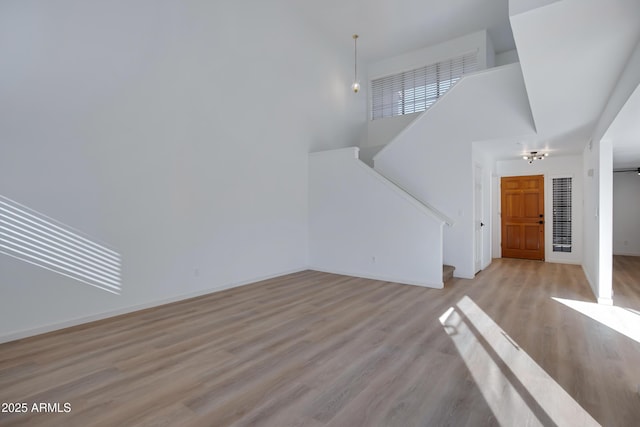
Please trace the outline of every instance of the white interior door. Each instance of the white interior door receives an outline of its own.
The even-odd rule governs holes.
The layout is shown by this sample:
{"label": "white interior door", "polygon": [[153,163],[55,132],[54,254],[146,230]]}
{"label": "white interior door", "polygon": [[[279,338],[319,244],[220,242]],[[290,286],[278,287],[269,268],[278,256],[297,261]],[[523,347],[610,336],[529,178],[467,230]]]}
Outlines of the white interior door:
{"label": "white interior door", "polygon": [[484,225],[482,215],[483,217],[483,203],[482,172],[482,166],[476,163],[474,174],[474,206],[475,248],[475,273],[479,272],[482,268],[483,233],[482,229]]}

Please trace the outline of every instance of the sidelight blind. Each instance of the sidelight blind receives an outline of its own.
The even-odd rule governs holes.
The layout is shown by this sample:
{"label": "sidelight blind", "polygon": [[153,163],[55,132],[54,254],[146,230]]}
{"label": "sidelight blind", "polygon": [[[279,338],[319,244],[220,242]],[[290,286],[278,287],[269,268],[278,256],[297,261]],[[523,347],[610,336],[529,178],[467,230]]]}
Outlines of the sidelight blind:
{"label": "sidelight blind", "polygon": [[473,51],[457,57],[401,73],[375,79],[371,81],[371,120],[387,117],[395,116],[424,111],[432,105],[452,87],[465,74],[476,71],[478,66],[478,51]]}
{"label": "sidelight blind", "polygon": [[572,200],[572,178],[553,178],[553,252],[571,252],[572,246]]}

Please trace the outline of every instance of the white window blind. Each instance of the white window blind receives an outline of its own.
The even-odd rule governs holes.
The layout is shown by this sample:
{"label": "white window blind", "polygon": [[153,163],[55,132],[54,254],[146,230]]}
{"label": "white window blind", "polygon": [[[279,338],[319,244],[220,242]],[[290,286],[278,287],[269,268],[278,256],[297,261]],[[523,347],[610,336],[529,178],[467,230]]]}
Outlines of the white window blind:
{"label": "white window blind", "polygon": [[371,114],[372,120],[424,111],[432,105],[452,87],[465,74],[476,71],[478,66],[477,51],[473,51],[457,57],[401,73],[375,79],[371,81]]}
{"label": "white window blind", "polygon": [[553,178],[553,252],[571,252],[572,246],[572,191],[572,178]]}

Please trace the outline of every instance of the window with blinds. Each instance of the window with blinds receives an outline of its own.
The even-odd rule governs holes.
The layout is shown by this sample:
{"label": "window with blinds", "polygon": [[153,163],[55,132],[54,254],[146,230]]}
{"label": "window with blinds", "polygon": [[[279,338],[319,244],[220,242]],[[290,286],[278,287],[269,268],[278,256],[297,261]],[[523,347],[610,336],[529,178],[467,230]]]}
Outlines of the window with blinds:
{"label": "window with blinds", "polygon": [[371,85],[371,114],[372,120],[424,111],[432,105],[452,87],[465,74],[476,71],[478,66],[478,52],[474,51],[454,58],[409,71],[372,80]]}
{"label": "window with blinds", "polygon": [[555,178],[552,180],[553,194],[553,252],[571,252],[572,246],[572,178],[568,177],[566,178]]}

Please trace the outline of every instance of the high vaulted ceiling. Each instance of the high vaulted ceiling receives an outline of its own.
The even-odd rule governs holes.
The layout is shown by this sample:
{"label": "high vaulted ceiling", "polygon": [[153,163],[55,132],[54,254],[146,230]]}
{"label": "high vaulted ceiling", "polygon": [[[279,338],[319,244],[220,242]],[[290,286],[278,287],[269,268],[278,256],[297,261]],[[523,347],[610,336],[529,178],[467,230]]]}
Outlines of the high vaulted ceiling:
{"label": "high vaulted ceiling", "polygon": [[351,46],[351,37],[355,32],[361,36],[358,42],[359,57],[365,62],[375,61],[394,56],[409,51],[436,44],[480,30],[487,29],[494,45],[495,51],[499,53],[515,48],[508,15],[508,0],[336,0],[311,0],[307,1],[285,0],[303,16],[315,24],[326,34]]}
{"label": "high vaulted ceiling", "polygon": [[[352,34],[359,33],[358,50],[359,60],[366,64],[439,43],[487,28],[496,53],[518,48],[533,115],[538,133],[499,141],[485,141],[482,149],[495,159],[514,159],[531,150],[544,150],[556,155],[579,154],[586,145],[622,69],[640,34],[640,0],[529,0],[525,2],[512,1],[511,20],[508,0],[307,0],[283,0],[287,6],[297,11],[302,18],[336,43],[352,46]],[[634,142],[638,134],[634,103],[630,103],[623,118],[618,121],[614,131],[625,141],[614,146],[617,166],[623,159],[636,165],[640,160],[640,144]]]}

